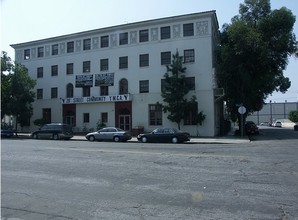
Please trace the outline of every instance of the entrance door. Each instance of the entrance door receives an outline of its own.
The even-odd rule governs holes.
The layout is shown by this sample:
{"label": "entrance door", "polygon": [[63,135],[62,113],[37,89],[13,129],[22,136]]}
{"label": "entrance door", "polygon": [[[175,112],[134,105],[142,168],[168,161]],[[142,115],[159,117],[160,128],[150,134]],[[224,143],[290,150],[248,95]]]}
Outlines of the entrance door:
{"label": "entrance door", "polygon": [[119,127],[124,130],[126,131],[130,131],[131,126],[130,125],[130,115],[119,115]]}

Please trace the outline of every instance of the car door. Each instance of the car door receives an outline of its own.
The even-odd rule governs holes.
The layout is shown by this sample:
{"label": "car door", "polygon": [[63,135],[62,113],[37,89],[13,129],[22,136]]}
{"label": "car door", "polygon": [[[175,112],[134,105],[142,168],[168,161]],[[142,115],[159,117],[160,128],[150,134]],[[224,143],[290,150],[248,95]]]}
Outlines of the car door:
{"label": "car door", "polygon": [[45,126],[42,126],[38,132],[38,138],[45,139],[49,138],[48,137],[48,132],[49,126],[47,125],[43,125]]}
{"label": "car door", "polygon": [[113,140],[114,136],[114,135],[117,131],[117,130],[113,128],[108,128],[110,129],[107,129],[106,135],[106,139],[109,140]]}

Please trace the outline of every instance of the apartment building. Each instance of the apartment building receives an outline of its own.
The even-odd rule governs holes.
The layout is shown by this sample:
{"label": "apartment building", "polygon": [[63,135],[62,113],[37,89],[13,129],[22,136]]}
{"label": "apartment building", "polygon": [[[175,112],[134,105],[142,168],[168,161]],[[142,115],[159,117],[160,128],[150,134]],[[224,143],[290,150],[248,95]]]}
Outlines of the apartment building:
{"label": "apartment building", "polygon": [[196,95],[198,103],[198,111],[202,111],[207,116],[201,127],[194,124],[190,114],[182,123],[182,130],[189,131],[192,135],[209,136],[219,135],[223,104],[221,98],[221,90],[217,88],[215,73],[215,54],[219,28],[215,11],[204,12],[175,16],[115,26],[17,44],[10,45],[15,49],[15,60],[28,68],[29,75],[37,82],[35,89],[36,99],[33,105],[33,115],[31,119],[29,130],[36,129],[32,121],[43,118],[48,122],[63,122],[73,125],[75,131],[87,131],[96,129],[98,123],[103,123],[108,126],[116,126],[128,131],[136,127],[143,127],[145,131],[150,131],[158,127],[177,127],[177,125],[167,119],[167,114],[162,111],[161,105],[163,101],[161,93],[166,66],[172,62],[172,56],[177,50],[184,60],[183,66],[187,68],[185,73],[190,91],[188,96]]}

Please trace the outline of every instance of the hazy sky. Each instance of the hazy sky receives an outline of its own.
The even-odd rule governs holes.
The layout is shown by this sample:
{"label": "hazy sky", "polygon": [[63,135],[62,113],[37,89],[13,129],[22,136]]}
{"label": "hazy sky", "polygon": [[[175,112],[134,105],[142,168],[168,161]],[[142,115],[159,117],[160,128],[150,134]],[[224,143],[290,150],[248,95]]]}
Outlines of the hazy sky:
{"label": "hazy sky", "polygon": [[[212,10],[216,10],[220,28],[225,23],[230,23],[232,17],[238,14],[239,6],[245,0],[152,0],[148,1],[142,0],[68,0],[0,0],[1,4],[1,33],[1,51],[6,51],[11,58],[14,59],[14,50],[8,45],[52,37],[89,30],[135,22],[184,14],[200,12]],[[267,99],[275,102],[284,102],[286,99],[289,103],[298,101],[298,58],[291,58],[284,75],[290,78],[292,85],[286,94],[275,93]],[[298,9],[298,5],[296,0],[271,0],[271,9],[278,9],[284,6],[291,10],[294,15],[298,16]],[[298,17],[293,29],[298,39]]]}

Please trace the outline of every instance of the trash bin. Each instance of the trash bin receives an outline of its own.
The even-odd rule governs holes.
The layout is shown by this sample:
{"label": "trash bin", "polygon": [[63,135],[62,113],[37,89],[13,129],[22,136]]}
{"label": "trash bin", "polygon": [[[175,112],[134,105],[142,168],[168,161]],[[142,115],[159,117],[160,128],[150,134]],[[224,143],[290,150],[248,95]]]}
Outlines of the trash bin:
{"label": "trash bin", "polygon": [[144,127],[142,126],[136,126],[138,127],[133,127],[132,130],[132,136],[136,136],[144,132]]}

